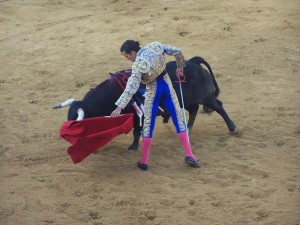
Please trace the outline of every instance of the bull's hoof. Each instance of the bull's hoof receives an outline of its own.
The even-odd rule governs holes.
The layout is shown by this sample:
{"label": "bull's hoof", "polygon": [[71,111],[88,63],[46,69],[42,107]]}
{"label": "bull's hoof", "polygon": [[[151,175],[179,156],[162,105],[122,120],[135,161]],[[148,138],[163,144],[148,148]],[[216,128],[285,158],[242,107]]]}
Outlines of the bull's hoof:
{"label": "bull's hoof", "polygon": [[169,119],[169,117],[167,118],[163,117],[163,123],[168,123]]}
{"label": "bull's hoof", "polygon": [[236,129],[232,132],[230,132],[230,135],[237,137],[240,137],[242,134],[242,130],[237,127],[234,128]]}
{"label": "bull's hoof", "polygon": [[201,166],[199,162],[195,159],[193,157],[187,156],[185,158],[185,163],[191,166],[192,167],[200,168]]}
{"label": "bull's hoof", "polygon": [[207,114],[210,115],[215,111],[206,106],[203,106],[202,109],[201,113],[203,114]]}
{"label": "bull's hoof", "polygon": [[138,151],[138,145],[134,144],[132,144],[132,145],[128,147],[127,152],[128,153],[130,153]]}
{"label": "bull's hoof", "polygon": [[149,165],[140,163],[140,161],[137,162],[137,167],[142,170],[145,171],[147,171],[148,167],[148,166]]}
{"label": "bull's hoof", "polygon": [[128,148],[126,152],[129,153],[137,152],[137,149],[130,149]]}

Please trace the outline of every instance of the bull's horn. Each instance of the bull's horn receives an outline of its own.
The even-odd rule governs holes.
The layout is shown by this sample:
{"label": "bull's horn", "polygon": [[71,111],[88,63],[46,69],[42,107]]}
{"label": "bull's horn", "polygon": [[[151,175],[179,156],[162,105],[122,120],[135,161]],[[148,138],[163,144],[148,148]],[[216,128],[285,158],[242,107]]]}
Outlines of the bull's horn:
{"label": "bull's horn", "polygon": [[69,99],[65,101],[60,104],[53,107],[52,109],[57,109],[68,106],[69,105],[71,105],[75,100],[76,102],[76,100],[72,98],[70,99]]}

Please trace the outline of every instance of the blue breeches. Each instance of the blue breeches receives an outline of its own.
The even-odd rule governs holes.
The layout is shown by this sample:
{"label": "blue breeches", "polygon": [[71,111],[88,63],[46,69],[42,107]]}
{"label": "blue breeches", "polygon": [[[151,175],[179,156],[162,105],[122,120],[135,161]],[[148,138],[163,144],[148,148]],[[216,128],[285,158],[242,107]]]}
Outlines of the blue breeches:
{"label": "blue breeches", "polygon": [[162,100],[164,105],[168,111],[171,117],[177,133],[185,131],[185,127],[181,109],[175,92],[173,88],[172,83],[167,73],[164,77],[158,77],[154,82],[148,83],[146,87],[145,108],[144,117],[145,115],[143,132],[142,137],[148,137],[152,138],[153,132],[155,126],[155,122],[160,100]]}

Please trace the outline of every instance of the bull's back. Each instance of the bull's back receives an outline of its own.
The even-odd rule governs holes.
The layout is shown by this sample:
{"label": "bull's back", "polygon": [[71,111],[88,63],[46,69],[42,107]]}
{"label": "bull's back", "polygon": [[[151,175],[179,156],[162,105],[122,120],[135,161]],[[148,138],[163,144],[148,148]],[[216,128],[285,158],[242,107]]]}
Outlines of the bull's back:
{"label": "bull's back", "polygon": [[[185,78],[186,82],[182,83],[182,87],[184,99],[186,106],[197,104],[202,104],[206,102],[210,98],[214,97],[214,93],[215,89],[214,84],[212,77],[209,72],[196,63],[187,60],[184,70]],[[175,61],[167,62],[167,66],[166,68],[169,75],[172,81],[173,85],[178,97],[180,98],[180,90],[179,83],[175,81],[177,81],[176,70],[177,66]]]}
{"label": "bull's back", "polygon": [[116,106],[114,104],[121,94],[122,93],[120,89],[113,83],[108,80],[107,80],[102,83],[98,85],[87,93],[81,101],[85,106],[87,111],[88,111],[89,117],[104,116],[109,116]]}

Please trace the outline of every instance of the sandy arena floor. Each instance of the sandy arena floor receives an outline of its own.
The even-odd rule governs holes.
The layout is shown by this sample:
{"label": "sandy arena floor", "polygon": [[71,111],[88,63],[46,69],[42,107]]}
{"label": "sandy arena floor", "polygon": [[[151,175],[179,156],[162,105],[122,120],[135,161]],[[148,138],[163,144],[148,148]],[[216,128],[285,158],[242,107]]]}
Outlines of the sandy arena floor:
{"label": "sandy arena floor", "polygon": [[[84,1],[66,0],[0,0],[0,116],[0,163],[0,225],[210,225],[300,225],[300,73],[300,2],[296,0],[203,0],[151,0],[147,1],[129,0],[88,0]],[[221,117],[215,113],[210,116],[199,113],[190,139],[195,153],[202,163],[202,169],[194,169],[183,164],[184,154],[171,123],[165,124],[158,117],[148,171],[144,173],[136,168],[136,161],[140,159],[141,151],[127,155],[124,151],[132,140],[132,134],[121,135],[79,164],[74,165],[65,151],[69,145],[66,141],[57,139],[60,127],[66,120],[67,108],[52,111],[51,107],[71,97],[81,99],[88,90],[106,79],[111,72],[130,68],[131,64],[120,55],[119,47],[127,39],[138,39],[143,45],[155,40],[180,47],[187,59],[197,55],[204,57],[211,65],[221,90],[220,100],[231,117],[244,132],[240,138],[230,136]]]}

